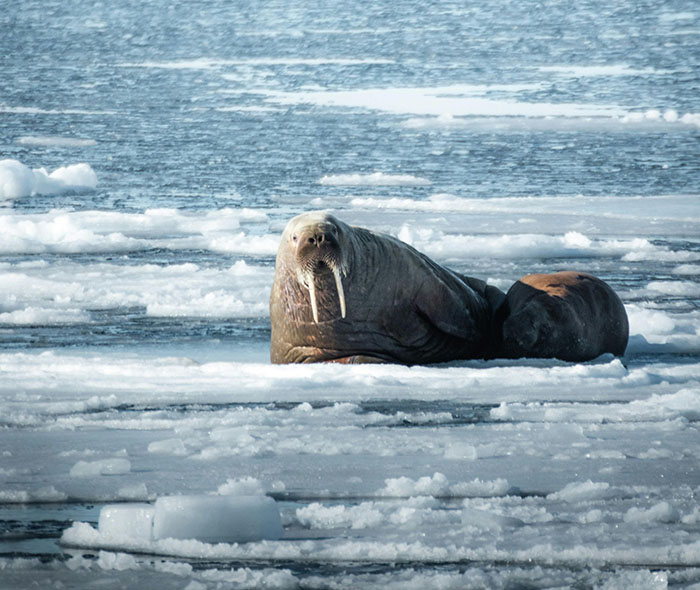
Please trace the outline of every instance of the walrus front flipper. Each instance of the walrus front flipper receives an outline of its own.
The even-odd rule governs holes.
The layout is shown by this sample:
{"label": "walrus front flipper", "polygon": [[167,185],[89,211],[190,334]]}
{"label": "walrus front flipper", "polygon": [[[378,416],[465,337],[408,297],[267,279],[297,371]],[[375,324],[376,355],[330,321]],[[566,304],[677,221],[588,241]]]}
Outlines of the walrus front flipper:
{"label": "walrus front flipper", "polygon": [[375,356],[363,355],[358,354],[334,359],[327,361],[328,363],[345,364],[385,364],[391,362],[389,361]]}
{"label": "walrus front flipper", "polygon": [[462,299],[454,288],[450,288],[439,279],[423,285],[416,300],[416,304],[419,314],[441,332],[460,339],[471,341],[481,339],[475,337],[477,330],[477,326],[471,310],[480,310],[480,302],[473,292],[468,288],[462,289]]}

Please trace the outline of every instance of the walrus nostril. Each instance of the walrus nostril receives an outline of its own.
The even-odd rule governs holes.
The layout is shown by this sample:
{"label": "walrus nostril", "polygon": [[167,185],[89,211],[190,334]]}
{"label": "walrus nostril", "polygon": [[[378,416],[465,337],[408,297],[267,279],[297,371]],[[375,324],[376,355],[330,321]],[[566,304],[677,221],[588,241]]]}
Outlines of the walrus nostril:
{"label": "walrus nostril", "polygon": [[312,245],[316,245],[319,246],[323,244],[326,240],[325,234],[321,232],[319,232],[307,238],[307,242]]}

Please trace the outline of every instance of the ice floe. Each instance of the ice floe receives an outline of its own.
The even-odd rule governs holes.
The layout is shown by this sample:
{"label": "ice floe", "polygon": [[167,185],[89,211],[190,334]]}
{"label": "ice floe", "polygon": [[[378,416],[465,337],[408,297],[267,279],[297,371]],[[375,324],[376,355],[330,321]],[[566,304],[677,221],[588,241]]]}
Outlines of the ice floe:
{"label": "ice floe", "polygon": [[31,169],[17,160],[6,159],[0,161],[0,199],[7,200],[22,198],[37,194],[44,195],[53,195],[68,192],[76,192],[95,189],[98,182],[96,172],[86,163],[79,163],[61,167],[49,173],[43,168]]}

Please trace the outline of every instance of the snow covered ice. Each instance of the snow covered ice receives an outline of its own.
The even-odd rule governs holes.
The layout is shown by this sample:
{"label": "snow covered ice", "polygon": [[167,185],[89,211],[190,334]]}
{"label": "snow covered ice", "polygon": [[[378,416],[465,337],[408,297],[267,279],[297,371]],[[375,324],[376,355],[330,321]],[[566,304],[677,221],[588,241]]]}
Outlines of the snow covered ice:
{"label": "snow covered ice", "polygon": [[[700,182],[699,12],[692,3],[629,2],[576,5],[546,0],[536,11],[529,3],[308,3],[266,3],[243,11],[219,0],[197,3],[45,3],[11,2],[3,21],[0,150],[0,588],[54,587],[262,588],[697,588],[700,584]],[[579,364],[533,359],[458,362],[440,366],[274,366],[269,363],[269,297],[279,236],[290,217],[310,209],[328,209],[344,221],[396,235],[441,263],[504,289],[526,273],[578,268],[600,276],[621,294],[632,331],[626,355]]]}

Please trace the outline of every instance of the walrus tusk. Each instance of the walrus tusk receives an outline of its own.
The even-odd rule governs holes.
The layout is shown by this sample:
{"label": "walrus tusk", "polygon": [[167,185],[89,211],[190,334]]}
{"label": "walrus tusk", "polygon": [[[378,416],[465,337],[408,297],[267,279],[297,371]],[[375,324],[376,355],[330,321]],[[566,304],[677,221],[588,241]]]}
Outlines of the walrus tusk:
{"label": "walrus tusk", "polygon": [[[303,283],[308,289],[314,322],[319,324],[318,315],[318,309],[316,295],[314,272],[310,272],[300,276]],[[335,267],[332,270],[334,277],[340,306],[341,316],[344,320],[346,316],[346,304],[340,269]]]}
{"label": "walrus tusk", "polygon": [[315,288],[314,277],[312,273],[308,282],[308,287],[311,304],[314,322],[318,324],[318,311],[316,297],[316,292]]}
{"label": "walrus tusk", "polygon": [[344,319],[346,316],[346,308],[345,297],[339,268],[335,267],[337,268],[333,268],[333,273],[335,280],[339,301],[340,304],[341,316]]}

